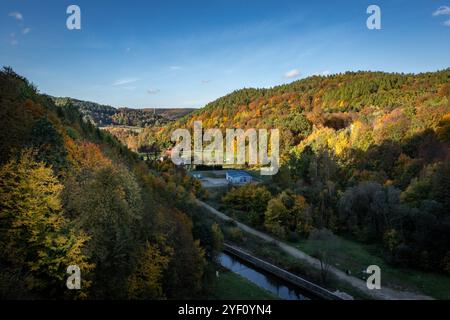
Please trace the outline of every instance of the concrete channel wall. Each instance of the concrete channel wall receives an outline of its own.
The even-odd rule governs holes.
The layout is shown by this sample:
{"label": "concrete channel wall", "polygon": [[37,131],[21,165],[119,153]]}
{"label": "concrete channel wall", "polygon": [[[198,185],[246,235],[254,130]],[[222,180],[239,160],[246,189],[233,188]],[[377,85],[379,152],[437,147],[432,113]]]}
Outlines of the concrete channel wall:
{"label": "concrete channel wall", "polygon": [[342,298],[324,288],[321,287],[302,278],[273,265],[265,261],[255,257],[244,251],[238,248],[228,244],[224,244],[224,251],[237,257],[249,263],[255,267],[259,269],[263,270],[280,278],[284,280],[321,299],[330,300],[342,300]]}

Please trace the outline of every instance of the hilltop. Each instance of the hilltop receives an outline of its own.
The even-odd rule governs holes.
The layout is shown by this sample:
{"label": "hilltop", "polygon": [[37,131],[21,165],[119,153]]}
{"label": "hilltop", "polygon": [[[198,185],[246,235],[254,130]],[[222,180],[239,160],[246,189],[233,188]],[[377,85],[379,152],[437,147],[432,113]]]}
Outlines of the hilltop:
{"label": "hilltop", "polygon": [[310,134],[313,128],[328,128],[339,130],[348,127],[358,119],[371,126],[383,116],[397,119],[406,122],[426,116],[431,117],[429,113],[443,115],[450,89],[450,68],[442,71],[417,74],[409,74],[374,72],[351,72],[326,76],[314,76],[287,84],[266,89],[245,88],[231,93],[214,101],[171,124],[171,127],[192,127],[193,121],[203,121],[203,128],[278,128],[284,131],[284,142],[288,145],[295,145]]}
{"label": "hilltop", "polygon": [[89,121],[99,127],[112,126],[127,126],[144,127],[158,125],[162,125],[185,116],[194,110],[189,108],[147,108],[141,109],[125,108],[115,108],[111,106],[99,104],[94,102],[86,101],[65,97],[51,97],[57,106],[61,106],[69,104],[77,108],[83,116],[84,120]]}

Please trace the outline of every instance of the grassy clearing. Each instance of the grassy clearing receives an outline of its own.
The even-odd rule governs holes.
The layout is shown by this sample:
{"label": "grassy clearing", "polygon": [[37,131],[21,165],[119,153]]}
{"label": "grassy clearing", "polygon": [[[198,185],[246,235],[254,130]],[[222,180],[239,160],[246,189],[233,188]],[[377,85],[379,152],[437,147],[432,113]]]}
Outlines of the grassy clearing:
{"label": "grassy clearing", "polygon": [[217,286],[215,292],[214,299],[221,300],[274,300],[278,299],[277,297],[264,289],[259,287],[241,276],[230,271],[226,270],[221,272],[218,280],[217,281]]}
{"label": "grassy clearing", "polygon": [[[382,282],[390,287],[401,290],[407,290],[415,292],[420,292],[438,299],[450,299],[450,277],[438,274],[422,272],[417,270],[405,269],[394,267],[386,263],[379,253],[379,249],[375,246],[366,245],[338,237],[338,243],[333,245],[336,249],[330,257],[330,260],[335,267],[342,270],[350,270],[353,276],[366,280],[366,274],[362,271],[371,265],[377,265],[381,268]],[[326,245],[327,244],[317,240],[303,240],[293,245],[310,255],[313,255],[316,249]]]}

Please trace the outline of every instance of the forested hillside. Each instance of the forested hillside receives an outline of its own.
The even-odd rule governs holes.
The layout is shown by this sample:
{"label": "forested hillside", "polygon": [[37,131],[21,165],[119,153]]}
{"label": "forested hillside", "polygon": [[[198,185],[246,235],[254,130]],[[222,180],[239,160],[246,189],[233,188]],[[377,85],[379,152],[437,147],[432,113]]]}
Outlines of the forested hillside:
{"label": "forested hillside", "polygon": [[221,201],[223,209],[249,223],[290,241],[309,237],[312,230],[325,228],[345,237],[369,244],[380,245],[385,260],[393,264],[450,274],[450,68],[439,72],[416,74],[392,74],[377,72],[353,72],[322,77],[317,76],[269,89],[245,89],[234,92],[211,103],[161,130],[147,129],[140,135],[153,135],[155,141],[168,144],[168,138],[174,128],[192,128],[193,122],[201,120],[204,128],[278,128],[281,132],[282,168],[275,177],[260,187],[246,187],[230,191]]}
{"label": "forested hillside", "polygon": [[[82,115],[69,101],[57,107],[49,96],[40,95],[33,85],[6,67],[0,74],[0,190],[0,295],[1,299],[28,298],[79,298],[110,299],[125,298],[142,299],[191,298],[204,296],[212,281],[205,281],[209,275],[209,266],[220,243],[221,237],[217,227],[205,224],[193,215],[197,212],[193,204],[194,195],[199,192],[198,183],[187,176],[184,171],[175,169],[170,163],[155,164],[142,162],[114,137],[82,119]],[[81,268],[82,290],[66,289],[67,269],[68,265],[77,265]]]}
{"label": "forested hillside", "polygon": [[[354,122],[375,126],[377,120],[389,119],[389,123],[396,121],[402,122],[401,130],[410,130],[404,135],[410,135],[439,122],[432,117],[442,117],[448,105],[446,103],[450,90],[449,78],[450,69],[438,72],[419,74],[393,74],[378,72],[352,72],[327,76],[315,76],[284,85],[268,89],[242,89],[220,98],[174,123],[169,130],[174,127],[192,127],[192,122],[200,120],[205,128],[277,128],[282,130],[284,151],[289,151],[291,146],[296,146],[304,138],[312,133],[313,127],[317,129],[330,128],[336,131],[347,128]],[[376,135],[383,135],[383,129],[378,125]],[[394,138],[399,139],[403,133],[399,132]]]}

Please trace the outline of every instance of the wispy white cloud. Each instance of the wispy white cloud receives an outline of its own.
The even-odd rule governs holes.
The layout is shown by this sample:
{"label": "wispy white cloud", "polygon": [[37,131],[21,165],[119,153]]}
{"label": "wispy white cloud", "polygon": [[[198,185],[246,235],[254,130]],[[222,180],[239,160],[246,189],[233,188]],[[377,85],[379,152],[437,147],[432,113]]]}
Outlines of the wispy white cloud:
{"label": "wispy white cloud", "polygon": [[19,44],[18,39],[17,41],[16,34],[14,33],[10,33],[9,38],[9,43],[11,46],[15,46]]}
{"label": "wispy white cloud", "polygon": [[323,76],[327,76],[331,74],[331,71],[327,70],[323,71],[322,74]]}
{"label": "wispy white cloud", "polygon": [[[450,15],[450,6],[441,6],[435,11],[434,11],[432,15],[435,16],[437,16]],[[443,25],[446,26],[450,26],[450,19],[444,21]]]}
{"label": "wispy white cloud", "polygon": [[284,76],[285,78],[289,79],[298,77],[300,74],[300,73],[298,69],[295,69],[291,70],[285,73]]}
{"label": "wispy white cloud", "polygon": [[150,95],[156,95],[156,94],[160,93],[161,90],[159,89],[150,89],[146,91],[148,92],[147,93]]}
{"label": "wispy white cloud", "polygon": [[[31,32],[31,28],[28,27],[22,28],[22,23],[24,19],[24,18],[21,12],[15,11],[16,12],[11,12],[7,15],[13,18],[19,22],[18,24],[19,28],[21,28],[23,29],[19,32],[24,35],[25,35]],[[17,36],[16,38],[16,33],[12,33],[11,32],[9,41],[10,45],[15,46],[19,44],[19,41]]]}
{"label": "wispy white cloud", "polygon": [[15,19],[19,21],[23,21],[23,15],[19,12],[12,12],[8,14],[10,15],[9,16],[14,18]]}
{"label": "wispy white cloud", "polygon": [[450,6],[443,6],[439,7],[434,13],[433,11],[433,16],[448,15],[450,15]]}
{"label": "wispy white cloud", "polygon": [[113,83],[113,86],[122,86],[128,84],[130,84],[136,82],[140,80],[139,78],[125,78],[117,80]]}

